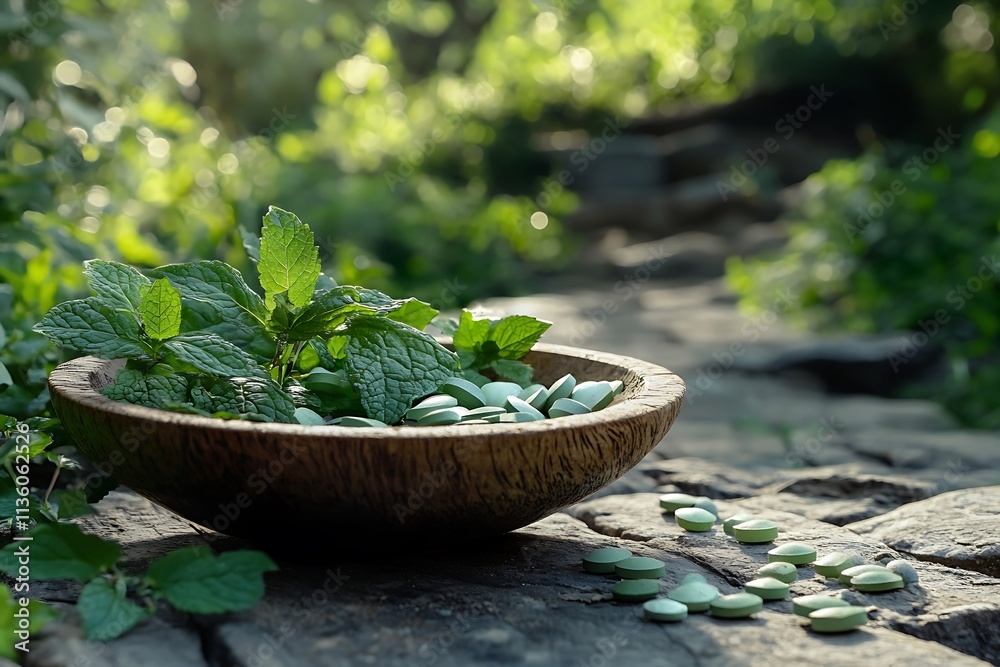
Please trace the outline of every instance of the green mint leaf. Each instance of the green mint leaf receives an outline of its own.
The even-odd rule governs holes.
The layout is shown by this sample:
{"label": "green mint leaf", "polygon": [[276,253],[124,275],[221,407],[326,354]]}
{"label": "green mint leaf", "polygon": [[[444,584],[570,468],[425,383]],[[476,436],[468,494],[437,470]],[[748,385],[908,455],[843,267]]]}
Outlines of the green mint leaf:
{"label": "green mint leaf", "polygon": [[352,383],[357,389],[367,416],[391,424],[400,421],[414,400],[434,392],[444,380],[454,376],[458,370],[458,357],[437,343],[434,338],[407,325],[383,318],[358,316],[349,321],[347,332],[349,340],[346,351],[345,365]]}
{"label": "green mint leaf", "polygon": [[118,586],[103,578],[98,578],[84,586],[77,601],[76,609],[81,618],[84,632],[88,640],[107,641],[122,635],[152,613],[152,609],[140,606],[126,598],[125,580],[119,577]]}
{"label": "green mint leaf", "polygon": [[[27,431],[25,434],[28,440],[28,457],[31,458],[40,454],[52,443],[52,437],[47,433],[36,430],[32,426],[32,430]],[[8,437],[0,438],[0,462],[14,459],[16,455],[16,448],[19,439],[13,433]],[[14,419],[14,428],[18,422]]]}
{"label": "green mint leaf", "polygon": [[525,386],[531,384],[533,373],[532,367],[522,362],[513,360],[504,359],[500,359],[490,364],[490,368],[496,373],[499,379],[507,380]]}
{"label": "green mint leaf", "polygon": [[96,536],[83,533],[75,523],[49,523],[37,525],[27,533],[33,540],[13,542],[0,550],[0,571],[12,576],[17,576],[19,551],[27,545],[30,553],[32,579],[43,580],[72,579],[85,583],[113,566],[123,554],[117,543],[103,540]]}
{"label": "green mint leaf", "polygon": [[164,342],[160,351],[161,355],[166,362],[179,371],[200,373],[228,377],[250,376],[255,377],[269,377],[267,371],[260,367],[255,359],[238,347],[214,334],[189,333],[179,335]]}
{"label": "green mint leaf", "polygon": [[249,352],[261,363],[265,363],[273,357],[275,345],[265,326],[269,314],[263,299],[247,285],[239,271],[223,262],[215,261],[204,261],[161,266],[151,272],[156,277],[166,277],[181,293],[183,309],[182,330],[186,332],[199,331],[215,334]]}
{"label": "green mint leaf", "polygon": [[0,414],[0,436],[6,436],[11,434],[17,428],[18,420],[17,418],[6,414]]}
{"label": "green mint leaf", "polygon": [[216,307],[222,319],[233,320],[241,319],[246,315],[262,324],[267,320],[268,312],[262,298],[248,286],[238,270],[221,261],[201,261],[188,263],[161,266],[151,272],[153,276],[169,278],[170,282],[180,290],[182,297],[211,303]]}
{"label": "green mint leaf", "polygon": [[335,279],[322,272],[319,275],[316,285],[316,290],[326,290],[333,289],[339,286]]}
{"label": "green mint leaf", "polygon": [[94,259],[84,263],[85,267],[84,272],[90,286],[101,299],[117,308],[129,310],[138,313],[140,308],[142,290],[150,285],[151,281],[132,267],[116,262],[112,262]]}
{"label": "green mint leaf", "polygon": [[377,290],[352,286],[345,286],[341,289],[352,291],[357,302],[374,308],[378,314],[387,315],[392,319],[409,325],[419,330],[423,330],[434,318],[439,312],[426,303],[414,298],[399,300],[393,298]]}
{"label": "green mint leaf", "polygon": [[502,319],[493,326],[488,338],[499,346],[499,356],[504,359],[519,359],[528,353],[544,332],[552,326],[551,322],[542,321],[529,316],[513,315]]}
{"label": "green mint leaf", "polygon": [[453,343],[456,349],[478,352],[482,345],[489,337],[492,327],[492,323],[488,318],[476,319],[471,312],[466,310],[461,313],[458,327],[453,336]]}
{"label": "green mint leaf", "polygon": [[373,308],[355,302],[350,288],[339,287],[317,294],[311,303],[293,314],[286,320],[283,312],[279,307],[274,312],[282,314],[272,320],[272,331],[277,327],[283,327],[278,332],[290,341],[304,341],[317,337],[325,337],[330,335],[332,331],[344,323],[349,315],[362,311],[375,312]]}
{"label": "green mint leaf", "polygon": [[106,359],[143,356],[145,350],[141,343],[140,323],[134,315],[116,310],[113,305],[97,297],[65,302],[52,308],[40,322],[34,326],[33,330],[45,336],[56,345]]}
{"label": "green mint leaf", "polygon": [[211,413],[223,412],[249,420],[288,423],[297,423],[294,416],[295,406],[292,397],[270,378],[238,378],[211,380],[191,389],[191,399],[196,409]]}
{"label": "green mint leaf", "polygon": [[261,285],[265,291],[267,308],[274,308],[274,296],[287,292],[289,302],[296,307],[302,307],[311,300],[320,272],[320,263],[312,232],[308,226],[291,213],[272,206],[264,217],[258,267]]}
{"label": "green mint leaf", "polygon": [[181,299],[180,294],[170,283],[166,278],[160,278],[153,282],[151,286],[144,290],[140,307],[140,311],[144,330],[148,337],[155,340],[162,340],[171,338],[179,334],[181,322]]}
{"label": "green mint leaf", "polygon": [[482,369],[487,367],[496,361],[500,358],[499,351],[499,347],[495,341],[487,340],[481,346],[475,362],[470,368]]}
{"label": "green mint leaf", "polygon": [[0,361],[0,392],[2,392],[14,384],[13,379],[5,365]]}
{"label": "green mint leaf", "polygon": [[154,408],[161,408],[167,404],[186,400],[188,387],[187,382],[183,376],[177,374],[155,375],[147,375],[137,370],[126,368],[122,368],[116,375],[114,381],[103,389],[101,393],[111,399]]}
{"label": "green mint leaf", "polygon": [[196,333],[213,334],[248,352],[260,364],[266,364],[274,357],[276,346],[275,340],[265,326],[244,311],[236,311],[234,319],[227,319],[212,302],[182,298],[182,333]]}
{"label": "green mint leaf", "polygon": [[216,556],[206,547],[188,547],[174,552],[152,563],[147,573],[150,584],[175,608],[192,613],[209,614],[246,610],[252,607],[262,598],[264,591],[263,573],[277,570],[276,564],[264,553],[246,550],[227,552]]}
{"label": "green mint leaf", "polygon": [[346,290],[350,290],[353,294],[356,301],[375,308],[379,314],[386,314],[398,308],[399,302],[395,299],[377,290],[355,286],[342,286]]}
{"label": "green mint leaf", "polygon": [[395,321],[403,323],[421,331],[424,329],[432,322],[439,312],[428,304],[414,298],[401,301],[400,307],[388,314],[389,318]]}

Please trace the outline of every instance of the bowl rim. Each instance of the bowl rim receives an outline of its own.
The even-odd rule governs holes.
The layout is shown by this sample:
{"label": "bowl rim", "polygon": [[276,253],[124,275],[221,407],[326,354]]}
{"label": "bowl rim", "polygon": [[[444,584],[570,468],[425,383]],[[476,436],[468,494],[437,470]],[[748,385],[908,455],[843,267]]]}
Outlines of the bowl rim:
{"label": "bowl rim", "polygon": [[99,412],[108,412],[149,422],[237,433],[241,432],[274,435],[319,436],[377,441],[392,440],[415,440],[469,438],[478,435],[494,437],[505,433],[538,434],[569,428],[597,427],[621,420],[630,420],[661,411],[676,403],[682,402],[686,392],[685,384],[679,376],[664,367],[627,356],[560,345],[540,343],[532,347],[532,352],[569,357],[617,366],[637,375],[643,381],[639,393],[595,412],[532,422],[434,426],[394,426],[387,428],[362,428],[333,425],[308,425],[240,420],[230,420],[158,409],[113,400],[93,389],[90,383],[91,373],[105,370],[108,364],[122,362],[89,356],[79,357],[59,365],[48,376],[49,391],[62,399]]}

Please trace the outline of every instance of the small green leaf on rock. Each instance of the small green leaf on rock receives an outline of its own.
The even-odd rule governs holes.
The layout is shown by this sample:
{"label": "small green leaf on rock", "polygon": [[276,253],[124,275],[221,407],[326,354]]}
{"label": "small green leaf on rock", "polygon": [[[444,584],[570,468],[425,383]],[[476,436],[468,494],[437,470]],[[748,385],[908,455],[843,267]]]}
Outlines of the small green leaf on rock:
{"label": "small green leaf on rock", "polygon": [[180,549],[150,564],[147,576],[150,583],[174,608],[193,613],[210,614],[244,610],[252,607],[260,600],[264,593],[263,573],[277,569],[276,564],[264,553],[246,550],[227,552],[217,556],[206,547],[198,547]]}
{"label": "small green leaf on rock", "polygon": [[97,578],[83,587],[77,602],[76,609],[81,618],[85,635],[89,639],[100,641],[107,641],[122,635],[152,613],[152,609],[142,607],[127,599],[124,579],[120,579],[117,585],[104,578]]}
{"label": "small green leaf on rock", "polygon": [[113,566],[123,554],[118,543],[103,540],[96,536],[83,533],[75,523],[48,523],[35,526],[27,534],[33,540],[13,542],[0,550],[0,571],[16,577],[19,566],[20,550],[27,547],[30,553],[31,577],[38,580],[73,579],[82,582],[87,582]]}
{"label": "small green leaf on rock", "polygon": [[57,516],[60,520],[67,519],[71,519],[86,515],[93,514],[93,510],[87,500],[85,489],[67,489],[59,492],[55,494],[58,509]]}

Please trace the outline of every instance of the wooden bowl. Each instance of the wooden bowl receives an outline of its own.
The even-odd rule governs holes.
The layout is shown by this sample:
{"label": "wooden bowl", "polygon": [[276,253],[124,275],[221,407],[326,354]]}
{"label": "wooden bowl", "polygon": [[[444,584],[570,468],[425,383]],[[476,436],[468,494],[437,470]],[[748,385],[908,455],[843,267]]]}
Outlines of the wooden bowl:
{"label": "wooden bowl", "polygon": [[146,498],[194,522],[220,532],[271,543],[330,539],[328,530],[353,543],[404,539],[410,541],[464,539],[494,536],[522,527],[582,500],[622,476],[659,443],[676,418],[686,389],[680,377],[663,368],[628,357],[539,343],[527,358],[539,382],[548,384],[569,372],[581,381],[622,379],[626,389],[607,407],[597,412],[529,423],[424,427],[356,428],[231,421],[165,411],[110,400],[99,393],[125,361],[84,357],[59,365],[49,377],[52,404],[67,431],[99,469]]}

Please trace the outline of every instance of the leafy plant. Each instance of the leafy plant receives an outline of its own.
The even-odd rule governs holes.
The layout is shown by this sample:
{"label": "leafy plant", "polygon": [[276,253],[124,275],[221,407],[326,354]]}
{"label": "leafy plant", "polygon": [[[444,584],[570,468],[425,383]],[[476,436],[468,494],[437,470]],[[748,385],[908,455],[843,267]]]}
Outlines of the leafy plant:
{"label": "leafy plant", "polygon": [[[531,368],[519,361],[550,325],[530,317],[515,316],[496,321],[476,319],[464,312],[455,334],[456,355],[422,331],[439,312],[417,299],[396,300],[376,290],[338,285],[322,274],[311,229],[293,214],[271,206],[264,220],[259,247],[253,247],[264,297],[251,290],[237,269],[217,260],[163,266],[151,271],[152,279],[121,263],[91,260],[84,271],[95,296],[55,305],[34,329],[58,345],[105,359],[128,358],[128,364],[103,391],[108,397],[145,406],[254,420],[295,423],[297,407],[334,415],[360,410],[368,417],[392,424],[399,421],[414,401],[435,391],[441,383],[462,370],[474,378],[484,369],[525,384],[531,381]],[[300,383],[303,370],[315,374],[318,369],[338,378],[333,391],[314,391],[320,382]]]}
{"label": "leafy plant", "polygon": [[[123,552],[118,544],[84,532],[70,520],[92,512],[90,504],[98,501],[118,484],[108,477],[97,478],[96,483],[78,484],[78,479],[63,489],[54,488],[62,470],[76,470],[77,464],[69,457],[49,450],[53,440],[47,432],[56,426],[55,420],[30,419],[24,422],[0,415],[0,517],[5,528],[25,539],[12,541],[0,551],[0,571],[10,577],[10,588],[0,586],[0,629],[9,638],[0,642],[0,657],[19,658],[16,642],[28,638],[20,622],[27,616],[31,634],[57,615],[54,608],[29,598],[31,581],[73,579],[84,584],[76,606],[87,638],[106,641],[123,634],[153,613],[161,601],[189,613],[210,614],[247,609],[257,603],[264,593],[262,574],[277,568],[267,555],[254,551],[236,551],[215,555],[206,547],[192,547],[175,551],[152,563],[144,574],[124,573],[118,564]],[[31,487],[38,466],[55,466],[45,491]],[[30,557],[30,580],[19,571],[25,553]]]}
{"label": "leafy plant", "polygon": [[[55,488],[63,471],[78,469],[79,463],[65,453],[50,450],[54,440],[50,432],[58,424],[55,419],[31,418],[22,422],[8,415],[0,415],[0,529],[12,530],[15,526],[23,532],[34,522],[52,522],[71,519],[91,513],[89,503],[98,501],[109,489],[103,485],[96,485],[90,490],[71,488]],[[32,460],[43,462],[51,468],[51,475],[43,490],[30,490],[19,494],[14,480],[29,475]]]}
{"label": "leafy plant", "polygon": [[[245,550],[227,552],[217,555],[205,546],[188,547],[174,551],[151,563],[145,573],[128,575],[118,567],[123,552],[117,543],[84,533],[73,523],[48,523],[38,525],[25,534],[32,539],[12,543],[0,550],[0,571],[11,577],[18,577],[19,557],[30,554],[32,580],[56,580],[71,579],[84,584],[76,606],[86,637],[97,640],[110,640],[128,631],[155,611],[157,603],[165,601],[178,610],[199,614],[214,614],[248,609],[256,604],[264,593],[263,574],[278,568],[265,553]],[[0,624],[10,602],[0,592]]]}

